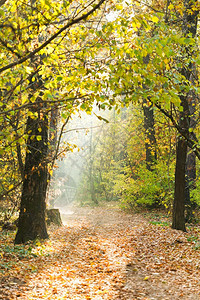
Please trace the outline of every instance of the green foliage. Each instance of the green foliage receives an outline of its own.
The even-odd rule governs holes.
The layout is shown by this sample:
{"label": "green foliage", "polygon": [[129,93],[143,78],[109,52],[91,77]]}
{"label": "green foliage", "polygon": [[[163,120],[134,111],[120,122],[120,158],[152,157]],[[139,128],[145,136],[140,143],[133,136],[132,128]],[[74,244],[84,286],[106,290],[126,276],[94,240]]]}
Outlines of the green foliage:
{"label": "green foliage", "polygon": [[192,242],[193,244],[193,248],[196,250],[200,250],[200,243],[199,236],[197,235],[190,235],[192,236],[188,236],[187,240],[188,242]]}
{"label": "green foliage", "polygon": [[[13,238],[14,232],[10,233],[6,231],[1,231],[0,234],[1,243],[0,248],[0,256],[1,260],[0,265],[0,273],[4,273],[8,272],[6,271],[15,267],[16,262],[20,262],[20,264],[23,264],[23,260],[30,260],[30,262],[33,257],[43,256],[48,257],[51,250],[51,246],[37,240],[33,242],[30,242],[24,245],[15,245],[15,246],[11,243],[10,242]],[[33,267],[35,266],[30,266],[31,272],[37,272],[37,268]]]}
{"label": "green foliage", "polygon": [[190,241],[195,242],[198,240],[198,236],[189,236],[187,239],[188,242],[192,242]]}
{"label": "green foliage", "polygon": [[[199,86],[187,78],[180,70],[199,63],[199,52],[196,45],[196,40],[192,36],[182,37],[182,24],[184,9],[182,1],[172,4],[166,9],[162,1],[152,1],[153,10],[148,6],[133,1],[131,6],[123,1],[109,2],[103,11],[113,14],[113,21],[109,21],[96,11],[80,22],[75,22],[80,16],[84,16],[95,7],[93,2],[87,4],[83,1],[74,1],[40,0],[30,4],[28,0],[21,2],[14,0],[5,2],[0,9],[1,20],[0,41],[0,62],[1,66],[0,89],[1,96],[0,107],[0,165],[1,177],[0,194],[4,195],[5,205],[13,201],[17,203],[20,196],[20,183],[23,179],[23,167],[28,139],[36,139],[39,146],[42,139],[40,127],[34,132],[26,130],[27,118],[37,119],[39,124],[46,118],[50,121],[50,111],[56,107],[60,109],[60,126],[77,112],[84,111],[90,114],[95,100],[101,110],[115,106],[120,115],[103,128],[97,146],[91,149],[88,157],[89,165],[85,169],[83,183],[83,195],[90,195],[91,199],[96,199],[96,193],[103,200],[122,199],[123,206],[148,205],[163,205],[170,207],[174,182],[173,170],[175,135],[173,131],[168,130],[172,124],[163,124],[164,118],[157,114],[155,119],[162,125],[156,125],[156,135],[159,139],[158,144],[158,161],[154,168],[153,172],[147,171],[144,163],[145,157],[145,137],[142,127],[142,117],[139,105],[144,99],[156,105],[160,105],[177,123],[179,112],[183,110],[180,104],[180,96],[184,96],[192,90],[199,94]],[[192,195],[195,202],[199,203],[198,195],[199,187],[197,182],[197,188]],[[125,110],[131,103],[135,105],[134,110]],[[16,186],[15,193],[7,195]],[[106,122],[107,118],[96,116]],[[188,47],[192,55],[187,55]],[[123,108],[120,114],[119,107]],[[33,110],[38,107],[38,112]],[[191,14],[195,11],[193,7]]]}
{"label": "green foliage", "polygon": [[[158,160],[155,164],[153,170],[149,171],[146,167],[145,158],[145,136],[143,126],[142,110],[137,106],[131,106],[123,110],[117,115],[112,111],[107,117],[110,122],[101,128],[100,133],[93,141],[94,145],[92,155],[93,170],[92,170],[95,192],[98,201],[105,201],[116,200],[120,201],[122,207],[134,209],[137,206],[144,206],[148,207],[161,206],[171,210],[171,206],[173,198],[174,180],[174,165],[175,161],[174,152],[174,132],[169,128],[169,124],[166,121],[160,114],[156,116],[157,123],[155,128],[158,139],[157,147],[158,153]],[[80,191],[83,201],[91,202],[88,176],[89,168],[89,164],[87,159]],[[88,159],[91,157],[88,152]]]}
{"label": "green foliage", "polygon": [[5,243],[0,246],[0,256],[2,259],[2,263],[0,263],[1,273],[5,273],[7,270],[12,269],[12,268],[15,263],[14,259],[16,260],[20,260],[25,259],[23,258],[29,259],[35,256],[35,254],[31,253],[32,249],[31,247],[23,246],[25,245],[12,246],[8,245]]}
{"label": "green foliage", "polygon": [[147,207],[163,206],[167,208],[167,209],[171,209],[172,199],[173,201],[174,175],[174,167],[172,163],[169,168],[165,162],[160,161],[156,164],[153,171],[147,170],[144,164],[138,167],[134,175],[134,178],[127,178],[121,175],[119,179],[116,180],[115,192],[121,195],[121,203],[124,208],[133,208],[137,206],[149,206]]}
{"label": "green foliage", "polygon": [[150,223],[154,225],[163,226],[169,226],[169,223],[164,221],[151,221]]}
{"label": "green foliage", "polygon": [[[195,216],[195,207],[199,208],[200,206],[200,196],[199,198],[200,192],[200,179],[199,181],[200,165],[199,160],[197,160],[196,163],[196,180],[195,180],[190,183],[186,183],[189,184],[190,192],[190,199],[193,211],[192,214],[193,212],[194,218]],[[199,133],[198,136],[199,138]],[[197,218],[198,220],[198,217]]]}
{"label": "green foliage", "polygon": [[191,201],[191,202],[196,203],[199,207],[200,205],[200,196],[199,198],[200,192],[200,181],[198,180],[196,180],[195,187],[196,188],[191,189],[190,193]]}

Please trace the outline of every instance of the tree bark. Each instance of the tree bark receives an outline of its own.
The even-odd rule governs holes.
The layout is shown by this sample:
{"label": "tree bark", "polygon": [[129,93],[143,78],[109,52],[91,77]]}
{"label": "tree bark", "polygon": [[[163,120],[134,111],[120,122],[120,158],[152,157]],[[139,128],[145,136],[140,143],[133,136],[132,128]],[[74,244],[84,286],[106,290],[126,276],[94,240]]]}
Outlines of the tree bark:
{"label": "tree bark", "polygon": [[25,243],[30,240],[34,240],[37,238],[44,239],[48,238],[45,219],[45,213],[46,205],[45,200],[46,196],[48,172],[46,160],[48,149],[47,145],[48,139],[48,120],[45,114],[45,109],[40,108],[40,104],[36,102],[35,108],[32,112],[37,114],[37,118],[28,117],[26,130],[29,135],[27,142],[27,147],[24,172],[24,178],[21,201],[18,229],[15,239],[15,244]]}
{"label": "tree bark", "polygon": [[[176,153],[176,157],[175,180],[175,189],[173,207],[173,213],[172,228],[179,230],[186,231],[185,222],[185,207],[186,185],[186,170],[187,148],[187,140],[182,137],[183,136],[178,136],[177,146]],[[189,137],[189,109],[187,96],[184,95],[180,97],[181,99],[181,105],[183,110],[180,114],[179,119],[179,125],[182,129],[184,136]]]}
{"label": "tree bark", "polygon": [[175,180],[175,189],[173,207],[173,213],[172,228],[179,230],[186,231],[185,222],[185,214],[184,216],[185,210],[185,175],[186,165],[187,147],[187,143],[183,138],[179,136],[178,139],[176,154],[176,159]]}
{"label": "tree bark", "polygon": [[146,100],[143,100],[143,104],[144,122],[144,126],[146,138],[145,146],[146,152],[146,165],[148,170],[152,171],[153,163],[154,165],[157,159],[156,145],[156,141],[154,125],[154,116],[153,112],[152,105],[148,105]]}
{"label": "tree bark", "polygon": [[[193,210],[195,207],[195,203],[191,203],[190,192],[191,190],[195,189],[196,185],[196,157],[195,153],[188,148],[188,151],[186,165],[186,195],[185,199],[186,209],[186,220],[187,222],[191,222],[193,218]],[[194,130],[196,125],[195,113],[196,109],[196,95],[193,91],[190,94],[189,104],[190,120],[190,127],[193,131]],[[189,133],[189,138],[195,140],[197,140],[196,135],[192,132]],[[195,85],[194,79],[194,77],[192,80]]]}
{"label": "tree bark", "polygon": [[47,209],[47,224],[50,225],[52,223],[58,226],[62,226],[62,221],[59,209]]}
{"label": "tree bark", "polygon": [[[173,208],[173,213],[172,228],[180,230],[186,231],[185,224],[185,207],[186,185],[186,168],[187,146],[187,141],[183,137],[179,137],[178,139],[176,159],[175,182],[175,190]],[[192,8],[195,8],[198,2],[197,0],[184,0],[184,9],[183,24],[182,28],[183,36],[187,37],[191,35],[195,37],[197,30],[197,17],[199,12]],[[181,104],[183,111],[180,113],[179,124],[185,137],[189,138],[190,115],[189,110],[189,97],[190,93],[186,93],[186,91],[183,91],[184,95],[180,96]],[[193,76],[194,68],[193,63],[189,62],[182,68],[181,73],[186,79],[190,81]],[[188,60],[193,54],[193,49],[189,46],[185,48],[185,55]]]}
{"label": "tree bark", "polygon": [[194,152],[190,152],[192,153],[188,153],[187,157],[186,166],[186,194],[185,198],[186,214],[186,222],[191,222],[193,218],[193,211],[195,208],[195,203],[191,201],[191,199],[190,194],[191,190],[195,189],[196,185],[196,156]]}

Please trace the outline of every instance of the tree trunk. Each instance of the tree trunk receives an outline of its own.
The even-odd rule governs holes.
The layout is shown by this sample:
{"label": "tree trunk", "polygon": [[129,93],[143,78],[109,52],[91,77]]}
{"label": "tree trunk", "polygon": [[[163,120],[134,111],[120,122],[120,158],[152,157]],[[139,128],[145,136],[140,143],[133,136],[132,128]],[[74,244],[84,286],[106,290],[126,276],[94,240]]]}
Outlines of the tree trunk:
{"label": "tree trunk", "polygon": [[[54,106],[51,110],[50,114],[50,124],[49,139],[50,147],[49,151],[50,153],[50,157],[55,160],[54,158],[56,154],[57,145],[58,135],[58,126],[59,114],[59,110],[57,106],[55,104]],[[52,165],[54,162],[53,160]],[[53,168],[53,165],[52,166]]]}
{"label": "tree trunk", "polygon": [[45,211],[46,207],[45,200],[46,196],[48,172],[46,160],[47,156],[48,122],[47,116],[45,116],[45,110],[40,109],[40,103],[36,103],[32,112],[38,114],[37,118],[28,117],[27,124],[27,132],[29,135],[27,142],[27,147],[24,172],[24,178],[21,201],[18,229],[15,240],[15,244],[25,243],[30,240],[34,240],[38,238],[44,239],[48,237],[45,220]]}
{"label": "tree trunk", "polygon": [[46,214],[47,212],[47,224],[50,225],[52,223],[58,226],[62,226],[62,221],[59,209],[47,209]]}
{"label": "tree trunk", "polygon": [[92,126],[93,128],[92,120],[91,123],[91,130],[90,141],[89,156],[90,154],[89,161],[89,182],[90,194],[92,202],[98,205],[98,201],[96,197],[95,189],[95,185],[94,180],[95,180],[94,173],[94,157],[93,140],[93,131]]}
{"label": "tree trunk", "polygon": [[[190,197],[190,191],[196,188],[196,156],[194,152],[190,151],[188,148],[188,152],[186,164],[186,196],[185,200],[186,208],[186,220],[187,222],[191,222],[193,218],[193,210],[195,207],[195,203],[192,203]],[[190,122],[190,129],[194,130],[196,125],[195,113],[196,107],[196,94],[192,91],[191,90],[189,102]],[[190,132],[189,135],[190,139],[197,140],[196,135],[192,132]],[[190,80],[194,83],[195,85],[194,78]],[[196,74],[196,73],[197,72],[193,73]]]}
{"label": "tree trunk", "polygon": [[[184,213],[185,209],[186,183],[186,168],[187,146],[187,141],[183,137],[181,138],[179,137],[178,141],[176,159],[175,182],[175,191],[173,207],[173,215],[172,228],[181,230],[186,231],[185,224],[185,217]],[[191,35],[191,36],[195,37],[197,30],[197,18],[199,11],[192,9],[197,6],[198,0],[184,0],[184,9],[183,24],[182,28],[183,36],[187,37]],[[181,101],[181,105],[184,111],[180,113],[179,124],[185,137],[189,137],[190,116],[189,109],[189,100],[190,93],[183,91],[185,95],[180,96]],[[194,65],[189,60],[187,64],[182,67],[181,73],[187,80],[192,81],[191,79],[193,76],[194,69]],[[184,48],[186,58],[189,59],[193,54],[193,50],[191,46],[188,46]]]}
{"label": "tree trunk", "polygon": [[58,142],[58,130],[59,110],[57,106],[58,105],[54,105],[50,112],[50,117],[49,128],[50,126],[49,133],[49,143],[48,156],[50,163],[50,171],[48,174],[48,178],[47,197],[47,206],[49,206],[52,208],[54,207],[55,195],[53,184],[51,186],[51,183],[55,181],[55,174],[53,171],[58,149],[57,150]]}
{"label": "tree trunk", "polygon": [[144,122],[144,126],[146,138],[145,146],[146,152],[146,165],[148,170],[152,171],[152,167],[154,163],[155,163],[157,158],[156,145],[156,141],[154,125],[154,116],[153,112],[152,105],[148,105],[146,100],[143,100],[143,104]]}
{"label": "tree trunk", "polygon": [[186,231],[185,224],[185,217],[184,213],[185,209],[185,175],[186,165],[187,147],[187,143],[183,138],[179,136],[177,146],[176,155],[176,159],[175,180],[175,190],[173,208],[173,215],[172,228],[184,231]]}

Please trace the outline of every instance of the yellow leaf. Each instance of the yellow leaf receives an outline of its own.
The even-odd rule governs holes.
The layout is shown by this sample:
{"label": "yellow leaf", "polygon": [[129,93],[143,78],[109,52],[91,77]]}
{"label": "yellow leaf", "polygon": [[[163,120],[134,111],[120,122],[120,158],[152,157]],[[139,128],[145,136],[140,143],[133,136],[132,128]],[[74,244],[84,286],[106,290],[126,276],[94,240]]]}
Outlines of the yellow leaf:
{"label": "yellow leaf", "polygon": [[40,136],[38,136],[36,137],[37,141],[41,141],[42,139],[42,137]]}
{"label": "yellow leaf", "polygon": [[168,7],[168,9],[172,10],[174,7],[171,3]]}
{"label": "yellow leaf", "polygon": [[26,66],[28,67],[25,67],[27,73],[30,74],[33,72],[33,68]]}
{"label": "yellow leaf", "polygon": [[121,4],[116,4],[115,7],[117,10],[122,10],[123,9],[123,5]]}
{"label": "yellow leaf", "polygon": [[159,20],[158,17],[154,16],[153,15],[152,20],[154,23],[158,23]]}
{"label": "yellow leaf", "polygon": [[170,70],[170,68],[169,64],[166,64],[166,70]]}

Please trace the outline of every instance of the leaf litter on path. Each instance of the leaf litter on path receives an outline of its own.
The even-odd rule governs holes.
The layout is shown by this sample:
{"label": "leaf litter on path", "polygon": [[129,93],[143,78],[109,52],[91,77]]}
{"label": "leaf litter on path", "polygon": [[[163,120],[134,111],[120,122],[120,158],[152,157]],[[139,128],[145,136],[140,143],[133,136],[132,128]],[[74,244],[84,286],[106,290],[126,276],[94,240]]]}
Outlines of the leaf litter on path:
{"label": "leaf litter on path", "polygon": [[91,299],[98,300],[117,299],[121,300],[148,299],[200,299],[200,253],[197,246],[198,228],[193,228],[187,233],[174,230],[166,226],[159,226],[151,223],[141,214],[128,214],[117,209],[105,208],[81,208],[75,207],[74,213],[64,216],[65,227],[57,228],[50,228],[50,239],[46,241],[37,243],[31,250],[26,246],[12,252],[11,240],[13,236],[1,236],[1,263],[2,269],[0,275],[0,299],[7,300],[20,299],[24,300],[39,299],[78,299]]}

